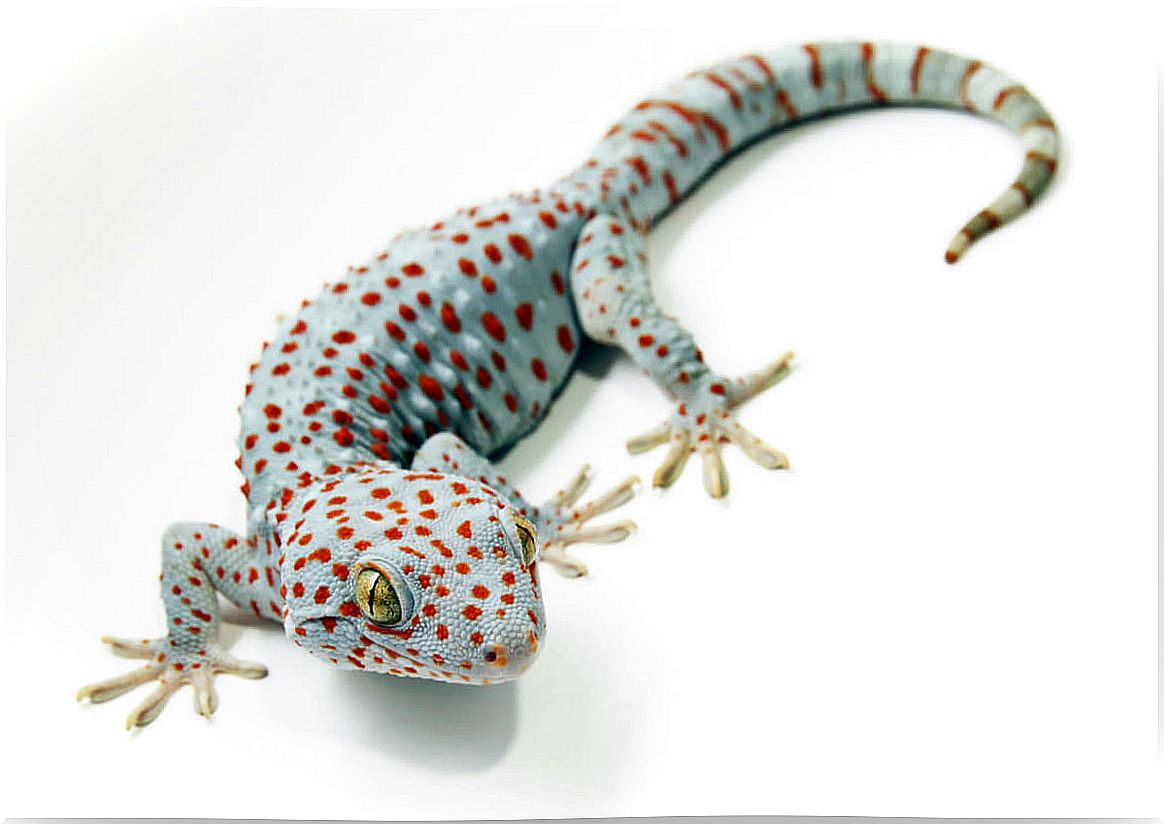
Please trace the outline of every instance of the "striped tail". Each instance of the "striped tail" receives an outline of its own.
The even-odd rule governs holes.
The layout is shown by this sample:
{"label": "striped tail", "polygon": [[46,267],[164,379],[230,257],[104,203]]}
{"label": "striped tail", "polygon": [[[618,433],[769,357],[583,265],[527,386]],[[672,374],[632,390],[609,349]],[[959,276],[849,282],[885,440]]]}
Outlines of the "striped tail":
{"label": "striped tail", "polygon": [[[807,67],[807,81],[818,103],[809,113],[822,114],[831,110],[882,104],[917,104],[960,108],[987,116],[1018,133],[1026,153],[1018,177],[998,198],[971,218],[949,243],[945,256],[947,263],[955,263],[975,241],[1023,213],[1046,189],[1058,163],[1059,139],[1054,122],[1038,100],[1019,83],[986,63],[927,47],[893,43],[848,42],[801,46]],[[774,55],[776,62],[789,66],[788,58]]]}
{"label": "striped tail", "polygon": [[[1040,102],[1021,85],[996,69],[977,61],[918,47],[910,66],[910,90],[915,100],[943,105],[960,105],[968,111],[986,114],[1018,134],[1025,150],[1024,162],[1015,181],[993,202],[974,216],[952,239],[945,254],[947,263],[955,263],[975,241],[1024,212],[1047,188],[1058,164],[1059,138],[1055,124]],[[952,100],[954,79],[957,78],[957,101]],[[863,52],[874,48],[869,44],[863,44]]]}
{"label": "striped tail", "polygon": [[[1026,154],[1019,176],[995,201],[975,215],[952,239],[944,257],[954,264],[975,241],[1024,212],[1046,189],[1058,163],[1059,139],[1054,122],[1038,100],[1016,81],[983,62],[922,46],[895,43],[833,42],[809,44],[749,55],[693,73],[640,104],[606,136],[593,161],[608,174],[628,164],[637,171],[629,197],[621,191],[628,209],[651,219],[668,211],[727,155],[772,131],[816,116],[881,105],[923,105],[962,109],[987,116],[1018,133]],[[664,188],[651,185],[650,169],[663,169]]]}
{"label": "striped tail", "polygon": [[1054,122],[1038,100],[1019,83],[984,62],[921,46],[890,43],[862,43],[825,43],[801,47],[808,63],[808,80],[822,104],[814,114],[866,104],[918,104],[959,108],[991,117],[1018,134],[1025,150],[1024,162],[1017,178],[997,199],[976,214],[952,239],[944,256],[948,263],[955,263],[975,241],[1023,213],[1046,189],[1058,163],[1059,139]]}

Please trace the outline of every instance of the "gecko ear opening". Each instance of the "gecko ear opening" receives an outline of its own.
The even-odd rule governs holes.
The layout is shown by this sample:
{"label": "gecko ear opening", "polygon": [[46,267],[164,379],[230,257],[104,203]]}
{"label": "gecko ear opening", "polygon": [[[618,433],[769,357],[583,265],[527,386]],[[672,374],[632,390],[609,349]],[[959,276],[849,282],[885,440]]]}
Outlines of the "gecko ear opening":
{"label": "gecko ear opening", "polygon": [[521,544],[521,553],[523,562],[527,567],[537,558],[537,531],[530,521],[515,512],[513,518]]}

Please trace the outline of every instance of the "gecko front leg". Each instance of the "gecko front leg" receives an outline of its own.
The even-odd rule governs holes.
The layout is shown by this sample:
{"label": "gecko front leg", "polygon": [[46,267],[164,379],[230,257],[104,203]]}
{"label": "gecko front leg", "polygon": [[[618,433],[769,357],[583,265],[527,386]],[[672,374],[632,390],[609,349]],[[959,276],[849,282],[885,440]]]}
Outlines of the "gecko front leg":
{"label": "gecko front leg", "polygon": [[103,637],[116,655],[147,660],[144,666],[126,674],[80,688],[76,699],[98,703],[111,700],[138,686],[155,680],[159,686],[127,716],[127,729],[148,724],[158,716],[172,695],[185,685],[192,686],[196,711],[208,718],[218,706],[213,681],[216,674],[227,673],[248,678],[262,678],[268,673],[264,665],[234,658],[224,651],[218,641],[219,623],[217,593],[261,617],[280,621],[282,609],[278,572],[264,552],[229,530],[210,523],[180,523],[170,526],[163,535],[161,588],[167,619],[168,634],[162,638],[141,640]]}
{"label": "gecko front leg", "polygon": [[674,319],[666,315],[652,297],[647,273],[643,236],[622,219],[600,214],[587,224],[574,257],[571,283],[581,323],[587,335],[596,341],[620,346],[668,395],[676,404],[667,422],[627,442],[630,453],[640,453],[669,443],[668,452],[652,479],[655,487],[668,487],[679,477],[693,451],[702,456],[704,485],[709,494],[717,498],[728,494],[728,478],[721,454],[721,444],[734,442],[753,461],[771,470],[788,468],[787,457],[744,428],[735,417],[735,409],[788,376],[793,355],[789,352],[762,369],[738,379],[730,379],[709,370],[691,334]]}
{"label": "gecko front leg", "polygon": [[584,466],[565,487],[540,506],[530,504],[499,469],[452,433],[444,432],[430,437],[414,456],[412,467],[417,470],[429,470],[472,478],[490,486],[510,501],[518,513],[528,519],[536,529],[540,546],[539,560],[554,566],[560,573],[569,577],[580,577],[588,573],[586,565],[566,551],[566,547],[580,543],[612,543],[622,541],[635,530],[635,524],[628,520],[597,526],[587,526],[592,519],[622,506],[632,498],[639,480],[636,476],[628,477],[611,489],[584,504],[577,504],[588,487],[591,477],[588,465]]}

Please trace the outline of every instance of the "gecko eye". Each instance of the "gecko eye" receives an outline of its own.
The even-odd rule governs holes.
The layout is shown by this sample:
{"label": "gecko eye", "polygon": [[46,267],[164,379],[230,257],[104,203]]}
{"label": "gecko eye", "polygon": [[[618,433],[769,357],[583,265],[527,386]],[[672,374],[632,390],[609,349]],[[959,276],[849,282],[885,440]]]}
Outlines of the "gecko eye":
{"label": "gecko eye", "polygon": [[531,564],[537,555],[537,532],[531,522],[515,512],[513,518],[521,544],[522,561],[527,567]]}
{"label": "gecko eye", "polygon": [[377,568],[368,567],[359,571],[355,583],[355,598],[357,605],[366,618],[378,625],[391,626],[399,623],[403,616],[401,600],[389,577]]}

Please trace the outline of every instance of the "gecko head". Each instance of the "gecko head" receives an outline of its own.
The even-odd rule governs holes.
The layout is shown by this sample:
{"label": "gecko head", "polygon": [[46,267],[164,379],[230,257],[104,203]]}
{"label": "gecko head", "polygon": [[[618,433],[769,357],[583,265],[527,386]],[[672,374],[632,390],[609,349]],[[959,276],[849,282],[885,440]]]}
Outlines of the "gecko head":
{"label": "gecko head", "polygon": [[531,665],[544,635],[545,621],[537,571],[537,545],[533,527],[494,490],[475,480],[442,473],[373,468],[323,478],[285,498],[277,518],[285,605],[285,631],[298,645],[338,666],[460,683],[495,683],[516,678]]}

